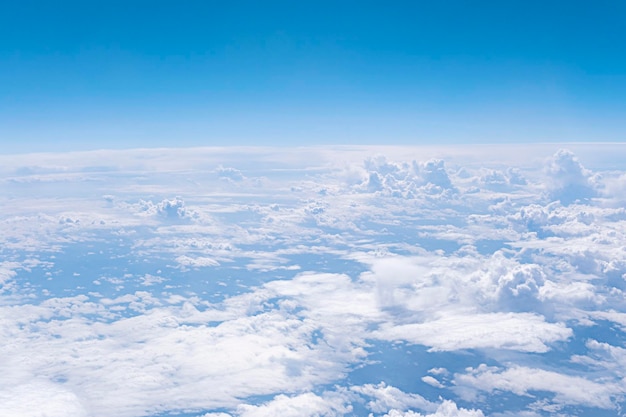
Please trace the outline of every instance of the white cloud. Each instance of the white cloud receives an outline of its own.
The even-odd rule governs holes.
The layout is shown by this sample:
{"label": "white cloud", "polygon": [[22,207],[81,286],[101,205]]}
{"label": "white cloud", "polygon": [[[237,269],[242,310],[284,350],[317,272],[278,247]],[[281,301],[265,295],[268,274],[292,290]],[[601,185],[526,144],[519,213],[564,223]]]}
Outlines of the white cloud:
{"label": "white cloud", "polygon": [[429,375],[428,375],[421,378],[422,381],[434,387],[439,388],[444,388],[445,386],[439,381],[435,378]]}
{"label": "white cloud", "polygon": [[156,204],[149,200],[148,201],[142,200],[137,204],[131,206],[139,215],[146,216],[154,216],[161,219],[171,221],[193,220],[193,219],[198,217],[198,214],[187,208],[184,201],[179,195],[171,199],[164,199]]}
{"label": "white cloud", "polygon": [[561,149],[553,155],[546,168],[546,172],[550,182],[548,183],[550,195],[552,199],[560,200],[563,204],[568,204],[578,200],[588,199],[597,195],[595,187],[592,181],[592,175],[590,171],[584,168],[575,155],[570,150]]}
{"label": "white cloud", "polygon": [[590,301],[596,304],[600,304],[604,301],[604,297],[596,293],[597,289],[590,283],[583,282],[561,283],[556,283],[549,281],[539,289],[539,298],[543,300],[548,300],[552,299],[560,302],[567,301]]}
{"label": "white cloud", "polygon": [[459,393],[470,401],[480,391],[493,392],[494,390],[507,391],[517,395],[532,396],[534,392],[541,391],[553,393],[552,402],[563,405],[581,405],[606,409],[614,409],[616,405],[614,399],[623,395],[624,389],[621,383],[616,383],[600,381],[594,381],[577,376],[573,376],[546,370],[521,366],[515,366],[504,370],[483,365],[469,371],[465,374],[455,374],[454,383],[460,388]]}
{"label": "white cloud", "polygon": [[230,181],[235,181],[235,182],[244,180],[245,176],[238,169],[230,167],[223,167],[220,165],[217,170],[217,173],[220,179],[226,179]]}
{"label": "white cloud", "polygon": [[351,388],[352,391],[371,398],[367,405],[368,409],[375,413],[383,413],[393,409],[400,410],[416,409],[425,410],[434,410],[437,406],[419,395],[406,393],[397,388],[382,382],[376,385],[368,384],[361,386],[356,386]]}
{"label": "white cloud", "polygon": [[159,284],[166,281],[167,279],[163,277],[149,274],[145,274],[141,279],[141,281],[142,285],[147,286],[151,286],[157,284]]}
{"label": "white cloud", "polygon": [[185,255],[181,255],[175,259],[180,265],[188,267],[206,267],[219,266],[220,264],[219,262],[211,258],[205,257],[192,257]]}
{"label": "white cloud", "polygon": [[404,411],[392,410],[383,417],[484,417],[482,410],[460,408],[452,401],[448,400],[444,400],[438,407],[434,413],[428,414],[423,414],[413,411]]}
{"label": "white cloud", "polygon": [[596,370],[603,369],[606,371],[606,379],[612,378],[616,381],[626,377],[626,349],[620,347],[590,339],[585,344],[588,349],[587,355],[572,355],[571,362],[587,365]]}
{"label": "white cloud", "polygon": [[21,264],[17,262],[5,262],[0,262],[0,292],[5,293],[10,292],[16,289],[15,283],[13,279],[17,274],[15,270],[21,267]]}
{"label": "white cloud", "polygon": [[32,381],[14,386],[4,387],[0,392],[0,414],[4,417],[87,417],[91,415],[84,409],[78,396],[71,390],[67,388],[61,383],[53,383],[43,379],[34,379]]}
{"label": "white cloud", "polygon": [[381,330],[374,333],[377,337],[393,340],[403,340],[413,343],[430,346],[432,351],[452,351],[462,349],[493,348],[515,350],[525,352],[545,352],[549,350],[549,344],[554,342],[567,340],[574,333],[570,329],[559,323],[547,323],[542,316],[525,313],[490,313],[492,314],[451,315],[421,323],[415,323],[392,326],[383,326]]}
{"label": "white cloud", "polygon": [[271,417],[275,416],[294,417],[321,416],[328,417],[343,416],[349,413],[353,409],[342,396],[329,394],[321,396],[309,392],[294,396],[279,395],[272,400],[259,406],[251,405],[240,405],[236,411],[237,416],[244,417]]}
{"label": "white cloud", "polygon": [[440,368],[430,368],[432,369],[428,370],[428,373],[435,375],[445,375],[449,374],[449,371],[447,369],[439,367]]}
{"label": "white cloud", "polygon": [[432,195],[456,191],[445,168],[444,160],[432,159],[425,162],[398,163],[390,162],[383,156],[368,158],[363,162],[367,178],[356,188],[363,191],[372,193],[376,192],[386,196],[401,198],[415,198],[420,195]]}

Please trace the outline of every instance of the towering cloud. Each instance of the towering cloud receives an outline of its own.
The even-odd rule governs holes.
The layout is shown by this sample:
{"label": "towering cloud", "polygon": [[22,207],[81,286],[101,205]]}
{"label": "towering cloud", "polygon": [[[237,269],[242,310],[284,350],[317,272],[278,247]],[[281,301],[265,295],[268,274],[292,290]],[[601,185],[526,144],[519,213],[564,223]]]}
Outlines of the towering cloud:
{"label": "towering cloud", "polygon": [[554,200],[559,200],[564,204],[570,204],[577,201],[582,201],[596,196],[597,192],[593,181],[593,177],[591,172],[583,167],[576,156],[570,151],[562,149],[554,154],[550,160],[546,168],[546,173],[549,177],[547,185],[550,198]]}

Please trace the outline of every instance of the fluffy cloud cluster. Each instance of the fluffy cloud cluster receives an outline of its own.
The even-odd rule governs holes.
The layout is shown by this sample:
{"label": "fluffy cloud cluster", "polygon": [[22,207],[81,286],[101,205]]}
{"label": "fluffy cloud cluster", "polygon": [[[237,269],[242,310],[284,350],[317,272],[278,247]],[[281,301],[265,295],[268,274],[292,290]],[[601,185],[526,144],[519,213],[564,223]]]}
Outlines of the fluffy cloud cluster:
{"label": "fluffy cloud cluster", "polygon": [[241,171],[235,168],[230,167],[226,167],[219,166],[217,170],[218,178],[226,180],[236,182],[244,180],[245,178]]}
{"label": "fluffy cloud cluster", "polygon": [[477,369],[469,369],[467,373],[455,376],[458,390],[462,397],[472,399],[481,391],[491,392],[495,390],[505,390],[521,396],[529,395],[531,392],[542,391],[554,393],[553,401],[558,404],[575,404],[607,409],[614,409],[614,398],[623,396],[625,389],[621,383],[612,383],[596,382],[583,378],[546,370],[519,366],[515,366],[504,370],[482,364]]}
{"label": "fluffy cloud cluster", "polygon": [[146,215],[155,216],[168,220],[186,220],[194,217],[194,213],[186,208],[184,200],[180,197],[176,197],[172,199],[165,199],[155,204],[151,201],[141,201],[138,208],[139,212]]}
{"label": "fluffy cloud cluster", "polygon": [[422,194],[437,194],[454,192],[454,187],[445,169],[443,160],[431,160],[421,163],[414,161],[410,163],[394,163],[389,161],[384,157],[379,157],[367,159],[364,164],[367,177],[365,181],[356,188],[369,192],[377,192],[385,195],[402,198],[413,198]]}
{"label": "fluffy cloud cluster", "polygon": [[546,173],[550,179],[547,184],[551,199],[559,200],[564,204],[569,204],[576,201],[585,200],[596,196],[597,194],[595,179],[591,172],[584,168],[576,156],[571,152],[567,150],[561,149],[554,154],[546,168]]}

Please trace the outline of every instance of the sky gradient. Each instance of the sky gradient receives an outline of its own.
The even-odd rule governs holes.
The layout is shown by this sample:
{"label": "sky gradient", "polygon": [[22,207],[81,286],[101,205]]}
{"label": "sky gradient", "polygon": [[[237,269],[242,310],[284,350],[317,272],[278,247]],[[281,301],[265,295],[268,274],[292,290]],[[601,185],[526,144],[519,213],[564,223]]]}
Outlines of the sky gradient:
{"label": "sky gradient", "polygon": [[0,139],[4,153],[58,150],[168,146],[355,144],[403,144],[523,142],[622,142],[626,136],[626,3],[621,1],[573,2],[541,2],[535,1],[353,2],[135,1],[129,2],[27,1],[0,4]]}

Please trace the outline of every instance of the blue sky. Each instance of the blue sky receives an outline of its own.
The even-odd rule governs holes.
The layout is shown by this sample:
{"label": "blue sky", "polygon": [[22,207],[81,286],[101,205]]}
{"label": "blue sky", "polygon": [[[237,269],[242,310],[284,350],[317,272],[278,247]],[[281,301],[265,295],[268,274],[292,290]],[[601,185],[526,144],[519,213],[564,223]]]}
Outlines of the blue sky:
{"label": "blue sky", "polygon": [[617,1],[554,1],[330,2],[100,1],[35,1],[3,2],[0,6],[0,137],[4,151],[63,150],[110,147],[224,145],[403,144],[519,142],[624,141],[626,129],[626,3]]}

